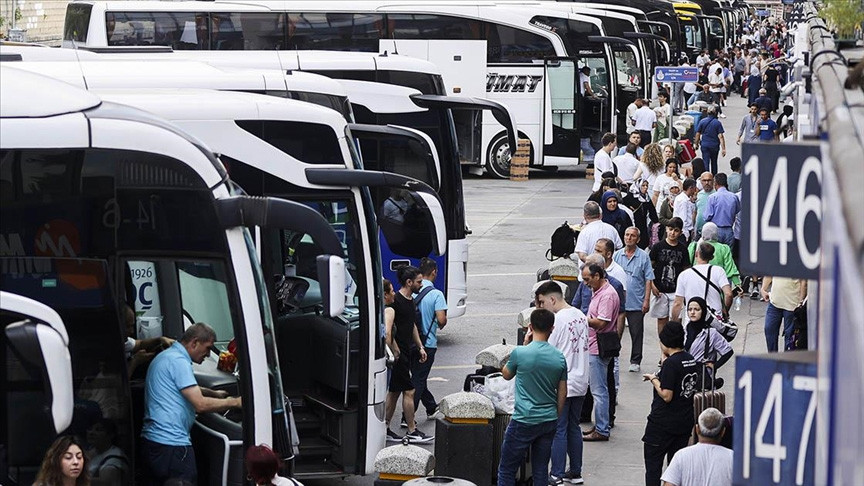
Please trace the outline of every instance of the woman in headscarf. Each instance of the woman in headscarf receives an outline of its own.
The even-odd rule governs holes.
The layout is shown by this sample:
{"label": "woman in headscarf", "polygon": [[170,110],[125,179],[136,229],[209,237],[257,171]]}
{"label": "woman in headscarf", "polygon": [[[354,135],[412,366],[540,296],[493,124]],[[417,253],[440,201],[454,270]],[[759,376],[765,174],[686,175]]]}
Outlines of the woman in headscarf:
{"label": "woman in headscarf", "polygon": [[659,237],[660,241],[665,240],[665,227],[674,216],[674,199],[680,194],[681,188],[681,183],[677,181],[669,181],[662,191],[663,197],[662,201],[660,204],[658,213],[658,220],[660,224],[659,231]]}
{"label": "woman in headscarf", "polygon": [[649,183],[645,178],[640,180],[636,180],[628,194],[624,196],[624,204],[633,211],[633,218],[635,226],[640,230],[640,239],[638,246],[643,249],[648,248],[651,237],[651,226],[658,221],[658,217],[650,196],[648,191]]}
{"label": "woman in headscarf", "polygon": [[708,263],[722,267],[730,282],[736,287],[741,285],[740,273],[732,256],[730,247],[723,243],[717,241],[718,229],[717,225],[712,222],[706,222],[703,226],[700,240],[692,242],[688,247],[691,264],[695,264],[695,251],[699,244],[706,241],[714,247],[714,258]]}
{"label": "woman in headscarf", "polygon": [[614,190],[608,190],[603,194],[601,202],[602,217],[602,221],[614,227],[623,241],[625,232],[628,227],[633,226],[632,218],[622,209],[618,205],[619,197]]}
{"label": "woman in headscarf", "polygon": [[[701,361],[710,369],[716,371],[731,358],[734,352],[731,346],[719,332],[710,326],[714,318],[705,300],[699,296],[689,299],[686,311],[688,319],[685,331],[684,349],[690,353],[696,361]],[[722,387],[723,381],[718,378],[714,381],[717,388]],[[706,383],[707,388],[711,387],[710,383]]]}

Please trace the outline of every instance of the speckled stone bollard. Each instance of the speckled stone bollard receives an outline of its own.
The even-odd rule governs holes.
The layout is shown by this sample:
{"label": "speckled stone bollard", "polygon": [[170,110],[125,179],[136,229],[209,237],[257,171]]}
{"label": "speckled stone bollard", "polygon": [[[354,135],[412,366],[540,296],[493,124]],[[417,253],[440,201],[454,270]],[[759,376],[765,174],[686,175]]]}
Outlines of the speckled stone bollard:
{"label": "speckled stone bollard", "polygon": [[506,364],[513,349],[515,349],[515,345],[496,344],[488,347],[480,351],[475,357],[475,363],[482,366],[486,366],[500,370]]}
{"label": "speckled stone bollard", "polygon": [[444,417],[436,420],[436,436],[435,451],[436,463],[435,474],[468,480],[479,486],[490,486],[492,478],[490,474],[493,464],[493,430],[491,420],[495,418],[495,411],[491,400],[479,393],[465,392],[458,392],[442,398],[439,408]]}
{"label": "speckled stone bollard", "polygon": [[418,446],[410,445],[403,441],[403,445],[396,445],[384,448],[377,454],[373,467],[380,477],[375,483],[376,486],[380,486],[401,484],[406,481],[420,477],[424,477],[431,473],[435,466],[435,458],[431,452]]}

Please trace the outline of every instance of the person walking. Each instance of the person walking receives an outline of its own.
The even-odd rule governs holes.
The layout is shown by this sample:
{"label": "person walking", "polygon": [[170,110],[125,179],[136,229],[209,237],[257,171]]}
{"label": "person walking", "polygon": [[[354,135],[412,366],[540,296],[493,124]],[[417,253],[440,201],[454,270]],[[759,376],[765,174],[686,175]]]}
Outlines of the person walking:
{"label": "person walking", "polygon": [[555,316],[550,310],[538,309],[531,313],[529,327],[525,337],[525,345],[517,347],[513,350],[506,365],[502,369],[502,376],[507,380],[516,379],[514,412],[505,433],[498,469],[497,486],[515,486],[517,469],[524,463],[526,453],[531,449],[533,481],[539,485],[547,485],[550,457],[559,417],[563,410],[568,395],[568,369],[564,355],[547,341],[554,328]]}
{"label": "person walking", "polygon": [[601,150],[597,151],[593,158],[594,166],[594,184],[591,191],[596,191],[601,187],[604,172],[613,172],[617,176],[617,169],[613,163],[611,154],[615,151],[617,138],[615,134],[609,133],[605,133],[601,140],[602,146]]}
{"label": "person walking", "polygon": [[695,203],[697,191],[696,182],[694,179],[688,178],[684,180],[681,193],[675,198],[673,206],[673,216],[681,219],[683,223],[683,235],[685,243],[695,237],[695,229],[696,207]]}
{"label": "person walking", "polygon": [[727,340],[711,327],[714,318],[705,300],[700,296],[689,298],[687,305],[686,313],[688,320],[685,330],[685,340],[684,349],[693,356],[695,360],[704,364],[709,369],[706,369],[708,378],[715,381],[713,386],[708,382],[702,383],[700,378],[700,388],[722,388],[723,384],[722,378],[716,378],[716,371],[726,363],[735,353]]}
{"label": "person walking", "polygon": [[421,322],[417,323],[418,331],[426,353],[426,360],[421,362],[417,353],[412,358],[412,381],[415,389],[414,398],[415,416],[421,402],[425,408],[427,420],[437,412],[437,401],[428,388],[427,382],[436,354],[438,345],[437,332],[447,326],[447,303],[444,294],[433,285],[438,275],[437,263],[431,258],[425,257],[421,259],[419,268],[422,277],[421,288],[419,292],[413,296],[420,313]]}
{"label": "person walking", "polygon": [[680,449],[671,459],[661,477],[664,486],[732,486],[733,460],[734,452],[720,444],[726,434],[726,420],[724,416],[718,409],[712,407],[706,409],[699,415],[695,430],[698,440],[696,444]]}
{"label": "person walking", "polygon": [[[564,354],[567,365],[567,397],[558,419],[555,437],[552,443],[550,485],[562,484],[565,480],[571,484],[582,484],[582,459],[583,447],[582,434],[579,425],[582,407],[588,387],[589,371],[588,322],[585,314],[580,310],[567,304],[558,283],[549,280],[537,288],[535,295],[538,308],[550,310],[555,313],[555,324],[548,342]],[[565,464],[568,457],[570,462],[569,471],[565,471]]]}
{"label": "person walking", "polygon": [[700,239],[690,243],[688,248],[689,258],[689,262],[694,263],[696,250],[701,243],[709,243],[714,249],[714,258],[708,263],[722,267],[732,286],[738,286],[741,284],[740,273],[734,260],[730,246],[718,241],[718,228],[714,222],[707,222],[703,227],[703,231]]}
{"label": "person walking", "polygon": [[767,108],[760,108],[760,118],[756,126],[754,134],[759,142],[768,142],[775,141],[779,139],[776,122],[770,118],[769,113]]}
{"label": "person walking", "polygon": [[643,379],[652,385],[653,399],[642,439],[646,486],[656,486],[660,484],[664,460],[671,462],[677,452],[687,446],[694,423],[693,397],[697,390],[697,377],[700,366],[684,348],[684,331],[681,323],[677,321],[669,321],[659,334],[662,352],[661,367],[657,374],[648,373],[643,375]]}
{"label": "person walking", "polygon": [[716,107],[710,106],[707,111],[708,116],[700,121],[697,127],[694,142],[694,148],[699,149],[701,146],[702,157],[711,173],[714,174],[718,172],[718,154],[724,157],[726,156],[726,147],[724,135],[725,131],[721,122],[717,118],[717,111]]}
{"label": "person walking", "polygon": [[757,138],[755,131],[759,119],[758,110],[758,106],[755,102],[749,105],[749,113],[743,117],[739,129],[738,136],[736,140],[736,145],[741,145],[742,141],[748,143],[756,142]]}
{"label": "person walking", "polygon": [[777,352],[780,327],[782,321],[785,349],[790,349],[789,345],[793,329],[793,311],[804,302],[807,296],[807,281],[803,279],[796,279],[781,277],[768,277],[763,278],[761,289],[762,298],[769,302],[766,311],[764,325],[766,341],[768,352]]}
{"label": "person walking", "polygon": [[623,246],[622,242],[617,230],[613,226],[602,221],[600,205],[592,201],[587,201],[583,207],[583,217],[585,222],[583,225],[576,242],[574,255],[579,261],[584,262],[586,257],[594,252],[597,241],[602,238],[606,238],[611,240],[615,248],[619,248]]}
{"label": "person walking", "polygon": [[704,220],[708,222],[716,223],[718,230],[717,240],[731,247],[734,241],[733,228],[736,215],[741,211],[740,202],[736,196],[728,190],[728,183],[726,173],[718,173],[715,178],[714,182],[716,187],[716,192],[708,196],[707,202],[704,214]]}
{"label": "person walking", "polygon": [[626,211],[619,206],[619,199],[617,191],[610,190],[603,194],[601,202],[602,214],[602,221],[615,229],[619,236],[619,242],[623,239],[624,233],[627,228],[633,225],[633,221]]}
{"label": "person walking", "polygon": [[[635,227],[631,227],[626,230],[624,240],[625,246],[614,253],[613,260],[622,267],[627,276],[625,306],[625,314],[631,340],[631,350],[629,372],[639,372],[642,358],[644,323],[644,316],[650,307],[650,296],[654,278],[654,274],[649,255],[642,249],[638,247],[640,236],[640,230]],[[624,329],[623,324],[618,326],[618,333],[622,336]]]}
{"label": "person walking", "polygon": [[[714,257],[714,249],[711,244],[704,242],[697,246],[695,257],[697,263],[680,274],[676,285],[675,300],[672,306],[672,316],[679,316],[685,305],[692,297],[701,297],[705,299],[709,308],[715,312],[725,312],[731,306],[732,298],[731,287],[724,270],[720,267],[709,263]],[[686,313],[682,322],[686,323],[688,318]]]}
{"label": "person walking", "polygon": [[[652,315],[657,318],[658,334],[669,320],[671,304],[674,300],[678,277],[689,265],[686,246],[679,241],[683,228],[683,224],[680,218],[674,217],[666,224],[665,239],[652,247],[649,255],[655,276],[651,289],[658,302],[652,310]],[[675,315],[673,319],[678,320],[679,316]]]}
{"label": "person walking", "polygon": [[648,144],[652,142],[652,130],[656,127],[657,119],[655,112],[649,107],[650,100],[645,100],[643,99],[640,107],[636,111],[633,118],[635,130],[639,132],[641,136],[641,141],[640,143],[643,148]]}
{"label": "person walking", "polygon": [[701,233],[702,227],[705,222],[705,209],[707,205],[708,197],[716,192],[714,185],[714,175],[708,171],[704,171],[699,176],[697,187],[700,184],[702,189],[697,192],[695,205],[696,209],[695,230],[695,238],[698,238]]}

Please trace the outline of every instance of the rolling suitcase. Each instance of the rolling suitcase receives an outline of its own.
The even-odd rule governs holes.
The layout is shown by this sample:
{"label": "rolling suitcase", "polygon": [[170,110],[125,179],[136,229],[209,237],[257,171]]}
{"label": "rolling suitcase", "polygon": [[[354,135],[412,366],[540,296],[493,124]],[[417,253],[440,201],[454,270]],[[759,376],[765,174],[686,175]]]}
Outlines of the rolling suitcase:
{"label": "rolling suitcase", "polygon": [[[705,387],[706,383],[707,367],[703,365],[702,380],[702,391],[695,393],[693,398],[694,414],[694,420],[698,423],[698,417],[705,409],[713,407],[717,409],[725,415],[726,411],[725,404],[725,392],[717,391],[715,387],[715,380],[716,370],[712,370],[710,377],[711,388],[709,392]],[[710,334],[713,330],[709,328],[706,334],[704,359],[707,363],[710,347]]]}

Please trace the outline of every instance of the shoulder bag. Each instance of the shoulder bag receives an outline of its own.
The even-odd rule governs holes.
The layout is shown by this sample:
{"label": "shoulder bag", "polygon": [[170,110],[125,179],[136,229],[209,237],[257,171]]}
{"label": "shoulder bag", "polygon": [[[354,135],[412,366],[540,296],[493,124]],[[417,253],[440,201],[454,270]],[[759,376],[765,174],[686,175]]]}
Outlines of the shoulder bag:
{"label": "shoulder bag", "polygon": [[706,277],[694,267],[692,267],[693,271],[707,282],[703,298],[706,300],[706,306],[708,293],[711,288],[718,292],[723,309],[719,312],[708,305],[708,309],[712,314],[714,318],[710,322],[711,327],[721,334],[729,343],[737,336],[738,330],[738,325],[722,311],[726,311],[724,301],[724,295],[721,289],[715,283],[710,280],[711,272],[714,265],[709,265],[708,270],[708,274]]}

